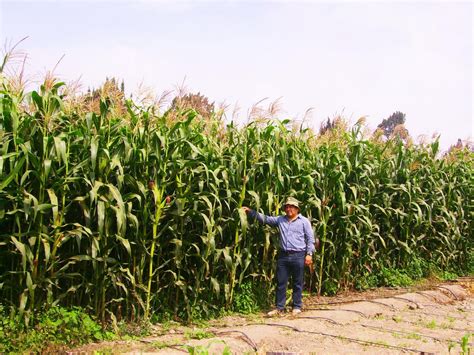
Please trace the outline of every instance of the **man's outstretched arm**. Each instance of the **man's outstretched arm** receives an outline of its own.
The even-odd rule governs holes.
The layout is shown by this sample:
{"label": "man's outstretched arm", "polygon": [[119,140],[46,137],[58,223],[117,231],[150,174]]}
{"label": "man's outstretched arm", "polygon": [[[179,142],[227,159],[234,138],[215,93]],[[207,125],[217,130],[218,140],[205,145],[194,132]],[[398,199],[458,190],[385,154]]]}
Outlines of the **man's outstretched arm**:
{"label": "man's outstretched arm", "polygon": [[246,206],[242,206],[242,208],[250,218],[256,218],[259,223],[266,224],[274,227],[278,225],[278,217],[270,216],[265,215],[261,213],[259,213]]}

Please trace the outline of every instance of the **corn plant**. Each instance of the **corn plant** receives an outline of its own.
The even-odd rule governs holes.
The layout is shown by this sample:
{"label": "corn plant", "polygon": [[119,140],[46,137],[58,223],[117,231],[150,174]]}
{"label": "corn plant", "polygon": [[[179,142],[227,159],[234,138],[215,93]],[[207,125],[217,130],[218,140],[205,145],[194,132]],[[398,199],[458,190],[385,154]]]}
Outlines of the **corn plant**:
{"label": "corn plant", "polygon": [[147,319],[155,315],[169,314],[178,319],[208,316],[232,307],[241,286],[251,283],[272,293],[278,232],[247,219],[241,208],[244,204],[267,214],[281,214],[282,201],[289,194],[302,201],[302,213],[309,217],[322,246],[314,256],[314,266],[307,275],[312,293],[332,292],[355,285],[358,280],[385,268],[405,269],[416,259],[436,264],[439,268],[466,271],[472,263],[473,231],[473,152],[461,149],[443,157],[438,153],[438,142],[423,146],[409,145],[398,138],[382,142],[362,135],[360,126],[341,130],[330,139],[316,135],[310,130],[291,130],[289,121],[256,121],[242,127],[226,124],[214,117],[201,118],[194,109],[158,113],[151,107],[142,107],[130,100],[121,103],[127,111],[116,110],[112,99],[103,96],[97,112],[66,105],[63,83],[53,81],[44,84],[36,91],[25,93],[12,90],[7,79],[2,75],[0,98],[0,301],[19,310],[27,323],[38,309],[56,305],[85,307],[104,321],[110,318]]}

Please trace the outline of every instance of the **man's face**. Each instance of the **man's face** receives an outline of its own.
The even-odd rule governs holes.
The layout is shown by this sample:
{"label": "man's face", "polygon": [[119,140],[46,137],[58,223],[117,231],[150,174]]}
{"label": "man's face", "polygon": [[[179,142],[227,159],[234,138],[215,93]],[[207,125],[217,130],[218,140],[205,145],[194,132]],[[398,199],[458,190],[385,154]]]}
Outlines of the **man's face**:
{"label": "man's face", "polygon": [[285,205],[284,208],[286,216],[290,219],[291,219],[295,218],[298,214],[299,210],[297,207],[290,205]]}

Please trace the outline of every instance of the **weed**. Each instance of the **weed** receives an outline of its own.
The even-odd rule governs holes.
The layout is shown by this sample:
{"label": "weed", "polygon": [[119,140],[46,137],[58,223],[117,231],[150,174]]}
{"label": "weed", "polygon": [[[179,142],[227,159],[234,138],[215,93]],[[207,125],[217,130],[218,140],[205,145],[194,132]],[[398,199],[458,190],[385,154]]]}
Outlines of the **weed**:
{"label": "weed", "polygon": [[439,326],[444,329],[449,329],[453,327],[453,323],[455,322],[455,318],[448,316],[447,315],[446,319],[448,321],[443,323]]}
{"label": "weed", "polygon": [[115,334],[102,329],[102,327],[80,308],[76,307],[69,309],[58,307],[53,307],[46,311],[39,312],[34,320],[33,326],[27,328],[17,313],[11,311],[10,315],[6,315],[2,307],[0,307],[0,352],[21,352],[26,351],[39,352],[47,349],[57,351],[73,346],[80,345],[91,341],[104,340],[110,340],[116,338]]}
{"label": "weed", "polygon": [[150,323],[145,321],[135,322],[128,322],[122,321],[117,323],[116,332],[117,336],[126,340],[130,340],[150,335],[151,330]]}
{"label": "weed", "polygon": [[196,329],[194,330],[185,332],[185,337],[188,339],[196,339],[200,340],[201,339],[210,338],[216,336],[211,332],[210,332],[200,329]]}
{"label": "weed", "polygon": [[377,287],[378,283],[378,278],[376,274],[373,274],[367,271],[365,271],[362,276],[356,279],[354,283],[354,288],[357,290],[363,290],[371,288]]}
{"label": "weed", "polygon": [[422,338],[421,336],[415,333],[412,333],[408,334],[404,337],[408,339],[421,340]]}
{"label": "weed", "polygon": [[329,279],[327,279],[323,281],[323,295],[327,296],[331,296],[336,294],[339,288],[339,284],[337,281]]}
{"label": "weed", "polygon": [[403,335],[399,333],[393,332],[394,333],[390,333],[392,337],[399,339],[405,336],[403,336]]}
{"label": "weed", "polygon": [[379,278],[379,286],[400,286],[402,287],[412,285],[413,281],[406,273],[397,269],[394,269],[382,267],[380,271]]}
{"label": "weed", "polygon": [[235,294],[233,305],[233,310],[239,313],[247,314],[254,313],[260,310],[259,302],[258,298],[258,294],[255,292],[253,284],[250,282],[244,282],[238,289]]}
{"label": "weed", "polygon": [[94,355],[111,355],[115,353],[115,349],[114,349],[111,347],[105,347],[98,350],[94,351]]}
{"label": "weed", "polygon": [[452,272],[448,271],[443,271],[440,276],[444,280],[454,280],[458,278],[459,277],[457,273]]}
{"label": "weed", "polygon": [[465,355],[470,355],[471,351],[471,347],[469,345],[469,339],[471,335],[472,337],[472,333],[468,333],[462,337],[461,340],[461,344],[462,354]]}
{"label": "weed", "polygon": [[435,320],[431,320],[430,322],[425,322],[424,326],[427,328],[432,329],[438,328],[437,327],[437,325]]}
{"label": "weed", "polygon": [[429,264],[424,260],[420,258],[416,257],[414,257],[408,264],[405,269],[406,270],[406,274],[411,278],[415,280],[420,279],[425,276],[427,276],[429,268]]}
{"label": "weed", "polygon": [[388,346],[389,345],[388,342],[387,342],[383,340],[372,340],[372,342],[373,342],[380,345],[384,346]]}
{"label": "weed", "polygon": [[450,341],[448,345],[448,352],[451,353],[451,350],[456,347],[457,343],[456,343],[452,341]]}
{"label": "weed", "polygon": [[193,323],[194,326],[198,328],[205,328],[209,327],[209,321],[203,319],[199,319],[201,320],[198,320],[194,322]]}
{"label": "weed", "polygon": [[177,328],[180,324],[180,323],[173,321],[167,321],[163,323],[162,322],[161,326],[164,332],[165,331],[169,331],[169,330]]}
{"label": "weed", "polygon": [[[208,355],[209,353],[210,346],[215,343],[221,342],[225,344],[225,342],[221,340],[216,340],[211,342],[205,346],[201,345],[194,346],[186,345],[187,350],[190,355]],[[230,355],[232,354],[228,346],[226,344],[225,346],[222,353],[224,355]]]}
{"label": "weed", "polygon": [[171,340],[160,341],[156,341],[152,343],[152,348],[156,350],[157,350],[174,346],[177,346],[181,343],[176,339],[169,339]]}

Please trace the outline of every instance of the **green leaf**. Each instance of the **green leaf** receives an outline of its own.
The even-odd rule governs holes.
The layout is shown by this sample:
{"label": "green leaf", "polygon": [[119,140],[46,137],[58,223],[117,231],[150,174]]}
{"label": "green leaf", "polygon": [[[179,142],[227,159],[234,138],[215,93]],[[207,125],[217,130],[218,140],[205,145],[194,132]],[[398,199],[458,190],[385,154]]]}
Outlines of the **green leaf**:
{"label": "green leaf", "polygon": [[220,291],[220,287],[219,283],[217,279],[213,277],[210,278],[213,290],[216,295],[219,295]]}
{"label": "green leaf", "polygon": [[2,190],[9,185],[12,180],[17,177],[25,161],[25,157],[23,156],[15,165],[14,169],[11,172],[0,184],[0,191]]}
{"label": "green leaf", "polygon": [[53,189],[47,189],[47,192],[49,196],[51,203],[52,210],[53,214],[53,223],[55,226],[59,226],[60,225],[60,221],[58,211],[58,205],[59,207],[58,199]]}
{"label": "green leaf", "polygon": [[239,208],[238,211],[240,219],[240,224],[242,231],[242,235],[245,237],[247,233],[247,229],[248,225],[247,216],[245,212],[242,208]]}
{"label": "green leaf", "polygon": [[21,254],[22,258],[22,269],[24,273],[26,270],[26,266],[28,257],[27,252],[27,246],[19,241],[14,237],[12,235],[11,239],[14,244],[18,250]]}

